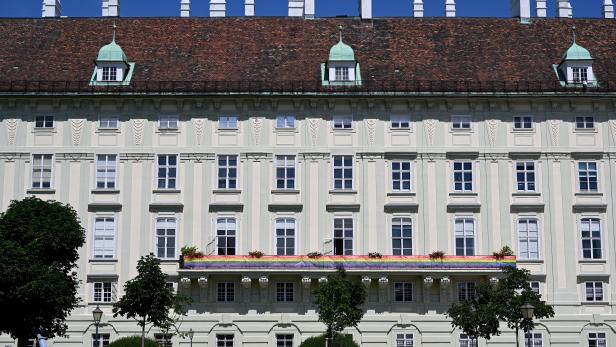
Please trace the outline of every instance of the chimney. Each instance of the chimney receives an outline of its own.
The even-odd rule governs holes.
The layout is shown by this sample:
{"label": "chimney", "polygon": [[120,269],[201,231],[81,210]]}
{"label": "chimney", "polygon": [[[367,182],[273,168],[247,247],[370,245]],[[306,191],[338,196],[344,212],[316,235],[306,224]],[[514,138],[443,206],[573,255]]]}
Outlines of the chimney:
{"label": "chimney", "polygon": [[511,7],[512,17],[518,17],[522,19],[527,19],[531,17],[531,15],[530,0],[512,0],[511,3]]}
{"label": "chimney", "polygon": [[446,0],[445,5],[445,16],[448,17],[456,17],[456,5],[455,0]]}
{"label": "chimney", "polygon": [[210,0],[210,17],[225,17],[226,15],[226,0]]}
{"label": "chimney", "polygon": [[255,0],[245,0],[245,16],[249,17],[250,16],[254,16],[255,14]]}
{"label": "chimney", "polygon": [[180,0],[180,16],[183,17],[190,17],[190,0]]}
{"label": "chimney", "polygon": [[288,16],[293,17],[299,17],[304,16],[304,0],[289,0],[288,3]]}
{"label": "chimney", "polygon": [[423,0],[413,0],[413,16],[416,17],[424,17],[424,7]]}
{"label": "chimney", "polygon": [[120,0],[103,0],[102,3],[102,16],[105,17],[119,17],[120,15]]}
{"label": "chimney", "polygon": [[372,0],[360,0],[360,17],[363,19],[371,19],[372,17]]}
{"label": "chimney", "polygon": [[614,8],[613,1],[611,0],[604,0],[603,3],[603,12],[604,18],[612,19],[615,18],[614,13]]}
{"label": "chimney", "polygon": [[564,18],[572,18],[572,8],[570,3],[569,0],[558,0],[557,7],[557,17]]}
{"label": "chimney", "polygon": [[60,0],[43,0],[42,7],[42,17],[60,17],[61,15],[61,5]]}
{"label": "chimney", "polygon": [[536,17],[543,18],[547,17],[547,0],[536,0]]}

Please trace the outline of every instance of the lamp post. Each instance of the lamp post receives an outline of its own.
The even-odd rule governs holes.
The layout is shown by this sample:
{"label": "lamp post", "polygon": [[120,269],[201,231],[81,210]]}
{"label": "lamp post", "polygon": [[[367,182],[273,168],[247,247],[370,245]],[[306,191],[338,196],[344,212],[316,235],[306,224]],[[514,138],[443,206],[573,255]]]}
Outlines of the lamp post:
{"label": "lamp post", "polygon": [[193,340],[194,334],[194,330],[191,328],[190,328],[187,334],[190,340],[190,347],[192,347]]}
{"label": "lamp post", "polygon": [[95,329],[95,334],[96,346],[98,347],[102,347],[100,346],[99,335],[99,326],[103,313],[103,312],[97,304],[97,307],[94,309],[92,313],[94,321]]}
{"label": "lamp post", "polygon": [[[534,306],[527,302],[520,307],[523,319],[532,319],[534,315]],[[524,332],[527,333],[526,329],[525,328]],[[527,344],[530,346],[530,343]]]}

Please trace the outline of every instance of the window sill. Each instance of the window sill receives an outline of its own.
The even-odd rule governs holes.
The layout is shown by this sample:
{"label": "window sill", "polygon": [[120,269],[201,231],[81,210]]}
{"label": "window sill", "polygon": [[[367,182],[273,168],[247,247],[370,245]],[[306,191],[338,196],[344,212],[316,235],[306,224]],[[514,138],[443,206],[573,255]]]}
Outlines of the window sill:
{"label": "window sill", "polygon": [[519,128],[521,129],[512,128],[512,132],[517,133],[535,133],[535,129],[533,128]]}
{"label": "window sill", "polygon": [[177,189],[154,189],[152,192],[152,193],[157,194],[177,194],[181,193],[181,190]]}
{"label": "window sill", "polygon": [[217,130],[216,131],[220,133],[230,133],[239,132],[239,128],[235,127],[237,128],[217,128]]}
{"label": "window sill", "polygon": [[410,127],[406,128],[390,128],[392,127],[388,128],[389,132],[394,133],[411,133],[412,131],[412,129]]}
{"label": "window sill", "polygon": [[167,134],[179,134],[180,132],[179,128],[169,129],[164,129],[158,128],[156,132],[156,133]]}
{"label": "window sill", "polygon": [[458,129],[450,128],[450,133],[474,133],[473,129],[472,128],[468,129]]}
{"label": "window sill", "polygon": [[90,192],[93,194],[119,194],[120,192],[120,190],[116,189],[94,189]]}
{"label": "window sill", "polygon": [[118,261],[118,259],[99,259],[93,258],[95,259],[89,259],[89,263],[117,263]]}
{"label": "window sill", "polygon": [[358,193],[357,190],[349,189],[344,190],[342,189],[333,189],[328,192],[331,194],[356,194]]}
{"label": "window sill", "polygon": [[541,196],[541,193],[537,192],[527,192],[520,191],[512,193],[512,196]]}
{"label": "window sill", "polygon": [[573,195],[578,196],[603,196],[603,193],[601,192],[577,192]]}
{"label": "window sill", "polygon": [[581,302],[581,305],[594,306],[605,306],[609,305],[609,302],[605,301],[585,301]]}
{"label": "window sill", "polygon": [[351,128],[332,128],[332,130],[335,134],[337,132],[344,133],[353,133],[357,130],[353,127]]}
{"label": "window sill", "polygon": [[242,190],[238,189],[215,189],[211,192],[214,194],[240,194]]}
{"label": "window sill", "polygon": [[[102,306],[104,307],[109,306],[113,306],[114,304],[114,302],[101,302],[89,301],[87,304],[87,305],[92,306]],[[100,325],[101,327],[105,325],[107,323],[101,323]]]}
{"label": "window sill", "polygon": [[478,193],[476,192],[451,192],[450,191],[449,196],[453,197],[458,196],[463,197],[478,196]]}
{"label": "window sill", "polygon": [[294,128],[276,128],[274,129],[276,133],[298,133],[298,131],[297,127],[292,127]]}
{"label": "window sill", "polygon": [[575,128],[574,131],[574,133],[596,133],[599,131],[595,128]]}
{"label": "window sill", "polygon": [[56,133],[57,131],[58,130],[54,127],[52,128],[33,128],[32,132],[35,133]]}
{"label": "window sill", "polygon": [[97,133],[104,134],[120,134],[120,129],[118,128],[97,128],[95,132]]}
{"label": "window sill", "polygon": [[164,258],[156,258],[161,262],[159,263],[168,264],[179,263],[179,261],[178,259]]}
{"label": "window sill", "polygon": [[35,188],[31,188],[26,191],[27,194],[55,194],[56,190],[51,188],[39,189]]}
{"label": "window sill", "polygon": [[295,189],[272,189],[271,192],[271,194],[276,194],[285,195],[283,194],[292,195],[299,194],[300,192],[299,190]]}
{"label": "window sill", "polygon": [[516,262],[519,264],[543,264],[545,260],[541,259],[522,259],[516,258]]}
{"label": "window sill", "polygon": [[404,197],[408,196],[409,197],[416,196],[416,192],[406,191],[399,192],[395,191],[396,192],[391,192],[387,193],[387,196],[395,196]]}
{"label": "window sill", "polygon": [[606,264],[608,260],[604,259],[580,259],[578,262],[578,263],[583,264]]}

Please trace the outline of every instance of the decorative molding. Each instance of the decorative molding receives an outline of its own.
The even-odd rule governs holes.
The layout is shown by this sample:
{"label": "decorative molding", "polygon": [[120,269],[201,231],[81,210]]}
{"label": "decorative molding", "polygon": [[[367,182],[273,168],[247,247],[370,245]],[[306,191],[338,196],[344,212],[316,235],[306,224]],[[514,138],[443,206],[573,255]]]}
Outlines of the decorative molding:
{"label": "decorative molding", "polygon": [[30,153],[0,153],[0,160],[4,160],[6,162],[13,162],[20,159],[26,159],[26,160],[30,158]]}
{"label": "decorative molding", "polygon": [[324,284],[328,282],[328,278],[324,276],[323,276],[319,278],[318,281],[319,284]]}
{"label": "decorative molding", "polygon": [[247,289],[250,288],[252,283],[252,279],[251,278],[247,276],[243,276],[241,280],[241,284],[243,288]]}
{"label": "decorative molding", "polygon": [[180,156],[180,160],[183,161],[193,161],[197,163],[200,163],[204,161],[210,160],[215,160],[215,154],[213,153],[181,153]]}
{"label": "decorative molding", "polygon": [[427,143],[427,144],[431,146],[434,144],[435,130],[437,124],[437,120],[435,119],[426,119],[424,122],[424,129],[426,137]]}
{"label": "decorative molding", "polygon": [[484,153],[480,154],[480,156],[487,160],[489,160],[492,162],[497,162],[501,160],[508,160],[512,159],[510,158],[508,153]]}
{"label": "decorative molding", "polygon": [[143,142],[143,135],[145,124],[145,119],[131,119],[133,134],[134,145],[137,146],[141,146]]}
{"label": "decorative molding", "polygon": [[368,144],[370,145],[374,145],[375,143],[377,119],[366,119],[365,122],[368,138]]}
{"label": "decorative molding", "polygon": [[367,276],[363,276],[361,280],[362,284],[367,288],[369,288],[371,284],[372,280],[372,279]]}
{"label": "decorative molding", "polygon": [[451,281],[450,277],[446,276],[440,279],[440,283],[441,289],[447,289],[451,285]]}
{"label": "decorative molding", "polygon": [[258,280],[260,288],[264,289],[268,287],[269,283],[269,278],[266,276],[260,276]]}
{"label": "decorative molding", "polygon": [[16,134],[18,123],[18,119],[6,119],[7,140],[8,144],[11,145],[15,145],[16,139]]}
{"label": "decorative molding", "polygon": [[85,123],[85,119],[70,119],[71,130],[72,140],[73,146],[79,146],[81,140],[82,130]]}
{"label": "decorative molding", "polygon": [[207,288],[208,284],[208,277],[206,276],[202,276],[204,277],[199,277],[197,281],[200,288],[205,289],[203,288]]}
{"label": "decorative molding", "polygon": [[553,152],[549,152],[551,153],[546,153],[544,154],[545,156],[548,160],[553,160],[554,162],[558,162],[564,159],[568,159],[572,157],[571,156],[570,153],[565,153]]}
{"label": "decorative molding", "polygon": [[202,145],[206,119],[196,118],[192,120],[194,125],[195,130],[196,140],[197,145]]}
{"label": "decorative molding", "polygon": [[559,144],[559,132],[560,128],[561,120],[557,119],[549,119],[548,121],[550,132],[552,145],[556,148]]}
{"label": "decorative molding", "polygon": [[491,147],[492,145],[492,148],[495,144],[496,137],[498,128],[498,120],[494,119],[489,119],[488,121],[487,119],[488,133],[488,139]]}
{"label": "decorative molding", "polygon": [[310,160],[315,161],[321,159],[326,159],[330,158],[330,153],[318,152],[305,152],[298,154],[305,160]]}
{"label": "decorative molding", "polygon": [[190,287],[191,283],[191,279],[186,277],[182,277],[180,280],[181,287],[185,289],[191,288]]}
{"label": "decorative molding", "polygon": [[255,161],[260,161],[274,158],[272,153],[258,152],[250,152],[248,153],[241,153],[240,156],[241,159],[245,159]]}
{"label": "decorative molding", "polygon": [[418,157],[424,160],[426,160],[430,162],[433,162],[437,160],[445,160],[446,158],[446,153],[420,153],[419,152]]}
{"label": "decorative molding", "polygon": [[307,118],[311,142],[312,146],[316,146],[318,138],[318,131],[320,124],[320,119],[318,118],[309,118],[308,120]]}
{"label": "decorative molding", "polygon": [[616,141],[616,119],[610,119],[609,122],[610,128],[612,132],[612,135]]}
{"label": "decorative molding", "polygon": [[95,157],[94,153],[57,153],[55,156],[56,161],[64,161],[62,160],[75,162],[80,161],[93,161]]}
{"label": "decorative molding", "polygon": [[428,276],[423,279],[423,284],[424,288],[428,289],[432,287],[434,280],[432,277]]}
{"label": "decorative molding", "polygon": [[251,118],[253,135],[255,143],[256,146],[260,145],[263,125],[263,118],[257,117],[253,118]]}
{"label": "decorative molding", "polygon": [[379,287],[382,289],[386,288],[388,286],[389,282],[389,281],[388,277],[384,276],[378,279]]}
{"label": "decorative molding", "polygon": [[120,160],[123,161],[141,162],[142,161],[154,160],[155,158],[155,154],[153,153],[121,153],[120,156]]}
{"label": "decorative molding", "polygon": [[302,287],[306,289],[309,289],[311,285],[312,281],[313,280],[309,277],[305,276],[301,278]]}

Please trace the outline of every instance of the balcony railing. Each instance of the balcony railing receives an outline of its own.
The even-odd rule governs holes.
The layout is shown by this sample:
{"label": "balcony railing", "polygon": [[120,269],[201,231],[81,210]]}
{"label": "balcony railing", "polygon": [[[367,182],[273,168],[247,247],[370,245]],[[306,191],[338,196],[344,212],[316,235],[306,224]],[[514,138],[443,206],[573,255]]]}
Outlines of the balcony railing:
{"label": "balcony railing", "polygon": [[244,270],[271,271],[331,271],[341,267],[347,270],[368,271],[420,271],[424,270],[435,271],[462,271],[466,270],[483,271],[496,271],[508,266],[516,267],[516,256],[508,256],[501,258],[490,256],[448,256],[438,259],[432,259],[428,256],[384,256],[380,258],[374,258],[367,256],[322,256],[318,257],[298,256],[263,256],[259,258],[248,256],[223,256],[212,255],[197,257],[180,257],[180,269],[185,270],[215,271]]}
{"label": "balcony railing", "polygon": [[565,87],[558,80],[544,81],[452,81],[438,80],[434,81],[422,80],[407,81],[399,80],[364,80],[361,85],[323,86],[321,81],[175,81],[133,81],[127,86],[91,86],[89,81],[0,81],[0,94],[74,94],[97,95],[122,95],[126,94],[145,95],[157,94],[170,95],[251,95],[259,94],[268,95],[394,95],[473,94],[544,94],[548,93],[559,94],[593,95],[609,93],[616,93],[616,81],[602,81],[595,87],[581,85]]}

